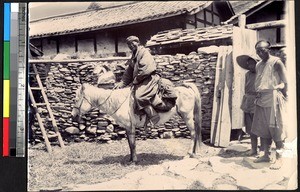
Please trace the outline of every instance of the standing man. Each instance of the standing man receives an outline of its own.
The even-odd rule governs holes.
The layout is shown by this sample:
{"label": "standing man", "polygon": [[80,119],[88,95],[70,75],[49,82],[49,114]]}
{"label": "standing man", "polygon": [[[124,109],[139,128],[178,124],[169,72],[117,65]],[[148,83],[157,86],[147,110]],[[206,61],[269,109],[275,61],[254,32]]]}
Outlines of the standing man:
{"label": "standing man", "polygon": [[263,40],[257,42],[255,46],[256,52],[258,56],[262,59],[256,66],[256,74],[255,87],[257,94],[255,105],[256,103],[253,122],[252,127],[252,132],[256,135],[262,138],[264,149],[264,155],[260,157],[254,161],[255,163],[266,162],[270,162],[270,147],[273,139],[276,146],[276,159],[274,163],[269,167],[272,169],[280,169],[282,164],[282,156],[283,142],[285,138],[285,120],[284,116],[285,104],[287,97],[287,84],[286,71],[285,67],[280,58],[270,55],[270,42]]}
{"label": "standing man", "polygon": [[[258,144],[258,140],[257,135],[253,134],[251,130],[255,108],[256,91],[255,90],[256,69],[256,65],[257,61],[256,57],[252,57],[248,55],[241,55],[237,57],[237,62],[239,66],[248,71],[245,75],[245,94],[242,101],[241,108],[244,112],[244,121],[246,129],[246,132],[250,135],[251,143],[251,150],[246,154],[249,156],[255,156],[259,153],[257,152]],[[261,144],[260,149],[260,151],[263,151],[263,148]]]}
{"label": "standing man", "polygon": [[155,124],[160,120],[160,118],[156,111],[155,111],[151,105],[154,97],[158,90],[158,81],[160,80],[160,76],[156,72],[157,65],[156,64],[153,57],[150,53],[145,47],[141,45],[138,37],[134,36],[129,36],[126,40],[127,44],[129,48],[132,52],[132,57],[129,62],[129,65],[126,70],[123,76],[121,81],[114,88],[122,88],[132,83],[133,85],[135,100],[136,104],[136,108],[140,111],[144,110],[150,121],[150,123]]}

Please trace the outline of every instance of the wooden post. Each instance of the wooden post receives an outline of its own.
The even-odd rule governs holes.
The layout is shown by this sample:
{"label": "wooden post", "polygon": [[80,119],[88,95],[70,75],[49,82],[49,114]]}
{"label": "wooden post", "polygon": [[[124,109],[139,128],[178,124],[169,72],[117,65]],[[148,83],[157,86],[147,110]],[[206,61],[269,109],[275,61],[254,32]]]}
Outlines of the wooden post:
{"label": "wooden post", "polygon": [[245,28],[246,24],[246,15],[243,14],[239,16],[238,19],[238,26],[241,28]]}

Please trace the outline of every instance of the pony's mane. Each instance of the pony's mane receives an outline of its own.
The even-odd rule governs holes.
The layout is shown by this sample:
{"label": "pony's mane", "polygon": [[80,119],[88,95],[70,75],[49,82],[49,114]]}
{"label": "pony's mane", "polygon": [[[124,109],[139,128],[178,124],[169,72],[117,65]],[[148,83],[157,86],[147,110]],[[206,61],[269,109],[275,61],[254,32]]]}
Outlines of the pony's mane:
{"label": "pony's mane", "polygon": [[107,70],[105,71],[109,71],[108,72],[112,70],[106,65],[102,65],[103,68]]}
{"label": "pony's mane", "polygon": [[88,83],[83,83],[82,86],[86,87],[84,88],[90,88],[88,89],[92,88],[96,88],[96,87]]}
{"label": "pony's mane", "polygon": [[[111,92],[112,90],[112,89],[106,89],[99,87],[97,87],[88,83],[85,83],[81,86],[84,86],[87,91],[90,92]],[[117,89],[113,90],[113,91],[117,93],[117,95],[121,96],[119,97],[127,96],[130,90],[129,90],[130,88],[128,87],[127,88],[119,89]]]}

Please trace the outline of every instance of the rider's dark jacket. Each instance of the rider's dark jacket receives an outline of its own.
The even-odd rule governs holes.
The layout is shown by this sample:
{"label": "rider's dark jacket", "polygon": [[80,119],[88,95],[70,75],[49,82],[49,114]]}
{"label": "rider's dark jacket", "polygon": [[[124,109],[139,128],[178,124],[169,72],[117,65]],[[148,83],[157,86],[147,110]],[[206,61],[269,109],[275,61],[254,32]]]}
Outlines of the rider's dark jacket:
{"label": "rider's dark jacket", "polygon": [[126,85],[133,83],[134,88],[137,107],[140,110],[147,106],[151,104],[153,97],[157,92],[158,88],[158,83],[160,76],[156,74],[157,65],[153,57],[150,53],[148,49],[140,45],[137,49],[135,53],[133,53],[132,57],[128,62],[129,64],[122,78],[123,83]]}

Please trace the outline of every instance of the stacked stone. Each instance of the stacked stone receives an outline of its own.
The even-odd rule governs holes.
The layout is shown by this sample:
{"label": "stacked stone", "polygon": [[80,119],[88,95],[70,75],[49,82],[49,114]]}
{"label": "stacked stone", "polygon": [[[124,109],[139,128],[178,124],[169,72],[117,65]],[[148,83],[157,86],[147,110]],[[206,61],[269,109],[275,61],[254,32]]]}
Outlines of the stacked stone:
{"label": "stacked stone", "polygon": [[[72,121],[71,116],[72,107],[75,101],[75,92],[81,83],[89,83],[95,86],[97,79],[93,73],[93,71],[96,65],[106,64],[114,71],[119,81],[125,69],[117,66],[125,61],[108,61],[110,62],[86,63],[56,63],[51,64],[45,76],[43,81],[49,101],[60,131],[63,137],[67,141],[87,141],[110,142],[117,139],[122,139],[126,137],[124,128],[120,127],[108,116],[99,112],[99,110],[94,110],[84,115],[79,123]],[[176,85],[181,85],[185,82],[193,82],[197,85],[202,97],[202,126],[205,130],[201,133],[209,133],[212,109],[215,73],[215,68],[217,60],[217,53],[210,54],[202,52],[193,52],[188,55],[178,54],[174,56],[168,55],[153,56],[158,65],[158,71],[163,77],[171,80]],[[137,139],[151,139],[181,137],[190,138],[190,133],[184,121],[178,116],[175,116],[163,125],[157,126],[153,129],[137,128],[136,131]],[[53,134],[53,130],[49,120],[46,117],[46,109],[40,108],[45,114],[44,119],[48,134]],[[35,133],[41,141],[42,138],[40,129],[35,129]],[[41,69],[46,66],[39,65]],[[38,127],[37,121],[34,127]]]}
{"label": "stacked stone", "polygon": [[[75,101],[76,94],[75,93],[81,83],[88,83],[96,86],[98,76],[93,73],[95,66],[104,64],[104,62],[93,63],[89,62],[90,63],[67,63],[38,64],[36,65],[45,89],[48,99],[61,134],[66,141],[79,141],[83,140],[88,141],[106,141],[108,142],[112,139],[121,138],[125,137],[125,131],[120,131],[116,133],[113,133],[114,127],[118,131],[118,125],[113,125],[109,119],[101,114],[98,109],[90,112],[84,116],[79,124],[71,120],[71,113],[73,105]],[[37,109],[39,110],[48,135],[54,134],[52,125],[46,108],[41,106]],[[38,126],[39,126],[35,120],[33,129],[35,132],[35,136],[37,141],[43,140],[42,134]],[[117,69],[117,65],[125,61],[112,61],[110,66],[114,69]],[[37,86],[36,80],[34,78],[30,80],[30,84],[33,88]],[[34,93],[37,98],[41,96],[40,94]],[[33,72],[32,67],[29,71]],[[41,100],[36,102],[42,102]]]}
{"label": "stacked stone", "polygon": [[217,59],[217,53],[212,53],[210,54],[202,52],[199,53],[193,52],[188,55],[178,54],[174,56],[166,55],[156,56],[155,59],[158,64],[158,70],[162,77],[169,79],[176,85],[181,85],[185,82],[192,82],[196,84],[201,94],[202,100],[202,127],[206,129],[210,129],[211,120],[212,112],[212,108],[214,88],[215,75],[215,71]]}

